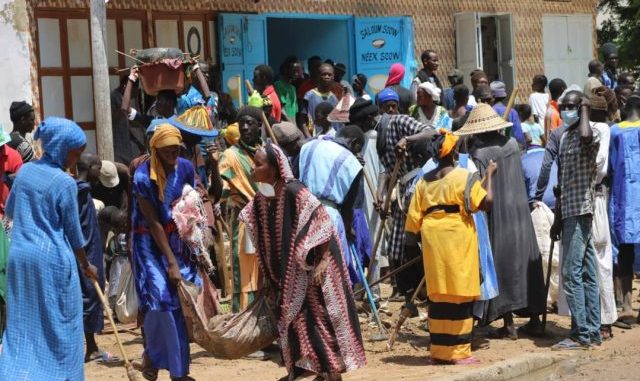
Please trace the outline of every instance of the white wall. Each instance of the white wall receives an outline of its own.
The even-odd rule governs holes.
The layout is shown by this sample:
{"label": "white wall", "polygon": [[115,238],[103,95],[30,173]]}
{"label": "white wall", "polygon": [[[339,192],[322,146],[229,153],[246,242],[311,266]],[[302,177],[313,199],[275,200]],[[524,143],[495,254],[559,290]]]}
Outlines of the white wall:
{"label": "white wall", "polygon": [[6,131],[11,131],[12,127],[9,112],[11,101],[23,100],[33,104],[30,73],[31,65],[30,54],[28,42],[30,38],[28,18],[26,7],[26,0],[0,0],[0,46],[2,50],[3,57],[0,61],[0,120]]}

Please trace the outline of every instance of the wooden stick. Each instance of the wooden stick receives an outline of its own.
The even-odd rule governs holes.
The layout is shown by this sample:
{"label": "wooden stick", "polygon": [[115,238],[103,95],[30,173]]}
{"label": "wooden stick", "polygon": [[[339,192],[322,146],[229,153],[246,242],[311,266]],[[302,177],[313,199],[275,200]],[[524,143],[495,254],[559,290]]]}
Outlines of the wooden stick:
{"label": "wooden stick", "polygon": [[542,334],[546,333],[547,314],[547,310],[546,305],[549,292],[551,276],[552,266],[553,254],[555,247],[555,242],[552,238],[550,246],[550,250],[548,258],[548,262],[546,278],[545,291],[545,307],[543,312],[542,321]]}
{"label": "wooden stick", "polygon": [[134,60],[140,63],[145,64],[145,62],[137,58],[126,53],[122,52],[118,50],[114,50],[118,53]]}
{"label": "wooden stick", "polygon": [[378,230],[372,251],[373,257],[368,268],[368,273],[371,274],[373,269],[377,262],[375,254],[377,251],[381,241],[386,218],[382,218],[382,216],[387,216],[389,209],[391,200],[391,196],[396,184],[399,170],[403,158],[399,156],[396,160],[392,173],[390,181],[388,184],[387,196],[384,203],[383,208],[383,213],[381,213],[381,224]]}
{"label": "wooden stick", "polygon": [[503,112],[502,118],[506,121],[508,121],[508,118],[518,92],[518,91],[517,87],[511,94],[506,108],[504,114]]}
{"label": "wooden stick", "polygon": [[112,326],[116,340],[123,358],[128,378],[131,381],[136,381],[137,379],[135,370],[132,365],[128,359],[125,351],[119,336],[117,328],[115,323],[113,319],[112,313],[107,301],[98,283],[95,279],[91,279],[91,280],[102,303],[105,311],[107,315],[109,321]]}
{"label": "wooden stick", "polygon": [[[263,124],[266,128],[267,132],[274,143],[274,144],[279,145],[275,136],[271,128],[271,126],[269,122],[267,117],[262,109],[261,110]],[[251,95],[254,91],[253,87],[248,79],[245,79],[245,83],[248,91]]]}
{"label": "wooden stick", "polygon": [[244,104],[242,94],[241,92],[242,88],[242,80],[241,75],[239,75],[237,76],[238,88],[238,92],[239,96],[238,103],[241,108]]}
{"label": "wooden stick", "polygon": [[[422,256],[417,256],[404,264],[398,267],[384,276],[373,282],[368,285],[371,287],[373,287],[393,276],[418,263],[422,260]],[[355,298],[366,291],[362,288],[352,293]]]}
{"label": "wooden stick", "polygon": [[[399,319],[394,330],[391,334],[387,343],[387,350],[391,351],[393,346],[395,342],[400,329],[406,320],[411,314],[411,312],[407,306],[404,304],[401,310]],[[410,300],[410,303],[413,303],[425,283],[426,279],[427,278],[423,277],[417,288],[415,290]]]}
{"label": "wooden stick", "polygon": [[[365,180],[372,195],[375,198],[377,192],[373,185],[373,183],[368,173],[363,169]],[[384,225],[383,224],[385,233],[390,234],[390,233],[386,227],[386,225]]]}

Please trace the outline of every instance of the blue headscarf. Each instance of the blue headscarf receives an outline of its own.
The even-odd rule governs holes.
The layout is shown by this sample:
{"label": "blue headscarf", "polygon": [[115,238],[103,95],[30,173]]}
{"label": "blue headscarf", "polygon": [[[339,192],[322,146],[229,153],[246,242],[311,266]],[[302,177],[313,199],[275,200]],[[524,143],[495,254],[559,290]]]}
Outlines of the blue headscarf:
{"label": "blue headscarf", "polygon": [[55,164],[64,169],[64,165],[70,150],[79,148],[86,144],[86,137],[83,131],[79,125],[72,121],[64,118],[56,117],[47,117],[39,126],[34,135],[35,140],[40,139],[44,153],[42,160]]}

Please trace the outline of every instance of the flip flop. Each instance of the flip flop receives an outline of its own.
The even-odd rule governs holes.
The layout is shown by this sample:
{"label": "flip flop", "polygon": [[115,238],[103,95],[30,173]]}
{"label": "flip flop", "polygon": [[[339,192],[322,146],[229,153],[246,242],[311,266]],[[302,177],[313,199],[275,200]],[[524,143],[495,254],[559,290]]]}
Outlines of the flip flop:
{"label": "flip flop", "polygon": [[632,326],[622,321],[618,320],[612,324],[613,326],[622,329],[632,329]]}
{"label": "flip flop", "polygon": [[158,369],[152,368],[146,368],[142,370],[142,375],[145,380],[152,381],[156,381],[158,377]]}
{"label": "flip flop", "polygon": [[99,351],[101,352],[95,353],[90,355],[89,359],[84,362],[94,362],[101,364],[112,364],[120,362],[122,360],[117,356],[116,356],[109,352],[103,351]]}
{"label": "flip flop", "polygon": [[469,357],[464,359],[460,359],[452,360],[452,364],[455,365],[471,365],[480,364],[480,360],[479,360],[473,356],[471,356]]}

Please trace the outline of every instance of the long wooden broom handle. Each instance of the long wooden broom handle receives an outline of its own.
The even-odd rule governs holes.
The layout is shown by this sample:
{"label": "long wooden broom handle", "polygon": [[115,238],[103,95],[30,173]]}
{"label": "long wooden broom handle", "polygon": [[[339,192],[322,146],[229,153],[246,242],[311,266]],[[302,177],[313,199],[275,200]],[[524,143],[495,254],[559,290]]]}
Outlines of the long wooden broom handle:
{"label": "long wooden broom handle", "polygon": [[517,87],[511,94],[506,108],[504,114],[503,112],[502,118],[506,121],[508,121],[508,119],[510,112],[513,107],[518,91]]}
{"label": "long wooden broom handle", "polygon": [[135,372],[132,366],[127,357],[124,348],[120,339],[116,325],[113,319],[112,313],[104,294],[101,289],[96,279],[91,279],[92,282],[107,314],[108,319],[113,329],[116,340],[123,358],[128,377],[130,381],[136,381]]}

